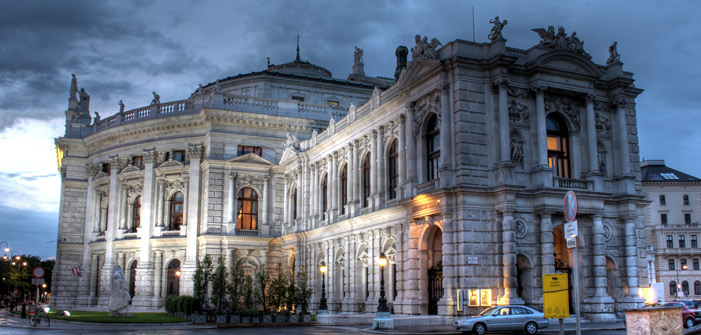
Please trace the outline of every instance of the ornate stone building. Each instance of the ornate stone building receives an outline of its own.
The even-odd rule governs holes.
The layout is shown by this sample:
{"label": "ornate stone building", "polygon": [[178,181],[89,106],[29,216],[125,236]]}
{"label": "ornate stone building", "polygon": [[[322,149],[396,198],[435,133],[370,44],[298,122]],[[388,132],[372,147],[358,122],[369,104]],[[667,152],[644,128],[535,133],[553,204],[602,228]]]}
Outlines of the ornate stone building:
{"label": "ornate stone building", "polygon": [[[574,33],[569,37],[563,30],[538,29],[542,41],[528,50],[507,47],[502,34],[503,23],[497,19],[488,44],[456,40],[446,44],[417,35],[413,49],[398,47],[395,80],[366,77],[362,71],[362,50],[356,49],[354,72],[347,80],[333,79],[327,70],[300,60],[244,75],[226,78],[200,88],[186,100],[162,103],[156,93],[150,106],[124,111],[90,123],[87,94],[77,101],[77,83],[72,83],[65,136],[56,140],[60,170],[63,180],[54,302],[58,306],[105,306],[109,295],[107,269],[116,264],[124,267],[134,295],[133,306],[160,307],[166,294],[191,294],[195,262],[204,255],[223,256],[228,266],[243,258],[247,267],[307,269],[317,302],[321,283],[318,265],[326,261],[330,312],[373,312],[378,306],[380,272],[376,261],[382,252],[390,259],[385,276],[387,297],[395,313],[458,315],[475,314],[487,305],[517,303],[543,308],[541,274],[572,271],[572,255],[563,238],[563,195],[575,189],[579,200],[578,224],[585,244],[580,254],[582,311],[592,320],[612,319],[622,308],[639,304],[638,286],[647,286],[644,228],[634,99],[642,91],[633,85],[632,74],[623,70],[614,44],[605,66],[593,62]],[[72,276],[73,267],[82,267],[82,279]]]}

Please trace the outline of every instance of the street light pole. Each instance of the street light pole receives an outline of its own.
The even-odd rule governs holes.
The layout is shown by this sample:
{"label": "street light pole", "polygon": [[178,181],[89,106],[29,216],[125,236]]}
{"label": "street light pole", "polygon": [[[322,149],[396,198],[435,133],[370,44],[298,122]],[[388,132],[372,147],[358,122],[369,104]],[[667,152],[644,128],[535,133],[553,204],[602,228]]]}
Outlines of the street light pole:
{"label": "street light pole", "polygon": [[327,301],[325,291],[325,274],[327,271],[327,267],[323,260],[320,266],[320,271],[322,275],[322,288],[318,314],[328,314]]}
{"label": "street light pole", "polygon": [[376,317],[373,321],[373,329],[393,329],[393,321],[390,316],[389,310],[387,306],[387,301],[385,297],[384,282],[384,269],[387,264],[387,259],[385,254],[381,252],[378,262],[381,271],[380,276],[380,293],[379,304],[377,312]]}

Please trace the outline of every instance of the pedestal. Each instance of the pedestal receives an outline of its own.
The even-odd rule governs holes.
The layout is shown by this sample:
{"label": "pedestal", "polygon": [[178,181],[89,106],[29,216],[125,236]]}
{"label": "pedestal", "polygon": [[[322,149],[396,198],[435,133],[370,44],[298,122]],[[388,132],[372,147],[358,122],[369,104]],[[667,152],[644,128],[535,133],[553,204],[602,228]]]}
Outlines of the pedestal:
{"label": "pedestal", "polygon": [[390,312],[377,312],[375,319],[373,321],[373,329],[377,329],[382,330],[387,329],[389,330],[394,329],[393,325],[393,321],[390,316]]}
{"label": "pedestal", "polygon": [[673,335],[682,335],[684,329],[681,321],[682,317],[680,308],[676,307],[657,307],[653,308],[629,309],[625,311],[626,317],[626,334],[631,335],[638,334]]}

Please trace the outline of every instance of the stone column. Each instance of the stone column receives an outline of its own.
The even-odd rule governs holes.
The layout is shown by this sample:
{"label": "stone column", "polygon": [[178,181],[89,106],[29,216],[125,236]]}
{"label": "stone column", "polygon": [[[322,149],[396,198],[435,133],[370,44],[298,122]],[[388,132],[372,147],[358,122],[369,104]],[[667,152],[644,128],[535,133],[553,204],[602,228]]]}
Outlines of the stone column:
{"label": "stone column", "polygon": [[291,222],[290,217],[291,219],[290,212],[290,205],[289,196],[288,181],[287,176],[284,176],[284,180],[283,207],[283,225],[287,225]]}
{"label": "stone column", "polygon": [[[447,81],[441,85],[441,113],[440,136],[441,140],[440,147],[441,152],[440,156],[441,164],[439,169],[440,175],[440,183],[443,188],[452,184],[452,138],[454,134],[452,128],[452,120],[450,111],[449,88],[450,86]],[[508,122],[507,124],[507,133],[508,131]]]}
{"label": "stone column", "polygon": [[398,131],[398,183],[396,192],[397,196],[397,199],[404,199],[404,189],[406,181],[406,166],[407,162],[406,155],[406,124],[406,118],[404,114],[400,114],[399,118]]}
{"label": "stone column", "polygon": [[604,229],[601,215],[594,215],[592,218],[593,223],[592,227],[593,233],[592,239],[593,261],[593,272],[595,292],[594,297],[604,297],[608,296],[606,291],[607,285],[605,251],[604,236]]}
{"label": "stone column", "polygon": [[545,113],[544,92],[547,88],[545,85],[539,84],[532,88],[536,93],[536,115],[537,139],[538,161],[538,167],[548,167],[547,144],[547,129]]}
{"label": "stone column", "polygon": [[637,297],[639,283],[638,272],[639,274],[637,259],[638,254],[637,251],[636,226],[635,222],[633,218],[629,218],[625,220],[625,261],[627,281],[629,290],[628,295],[632,297]]}
{"label": "stone column", "polygon": [[[296,198],[297,204],[298,216],[297,220],[304,220],[305,214],[303,205],[302,200],[304,198],[304,190],[302,186],[303,177],[302,168],[298,166],[296,175],[297,199]],[[299,227],[295,227],[295,231],[299,231]]]}
{"label": "stone column", "polygon": [[231,183],[230,187],[231,191],[230,193],[231,209],[231,214],[232,216],[231,223],[233,226],[231,230],[235,232],[237,227],[238,217],[238,202],[236,186],[237,173],[233,171],[230,175],[230,183]]}
{"label": "stone column", "polygon": [[200,203],[199,199],[200,181],[200,165],[203,148],[201,145],[188,148],[187,153],[189,161],[189,177],[187,187],[187,207],[186,238],[186,252],[185,261],[181,269],[182,276],[180,282],[180,293],[183,295],[192,295],[194,292],[194,282],[186,279],[193,278],[196,267],[198,256],[197,249],[197,234],[199,226],[199,207]]}
{"label": "stone column", "polygon": [[412,197],[414,192],[414,187],[418,180],[417,177],[417,168],[416,145],[416,138],[414,130],[414,122],[415,112],[411,106],[406,106],[407,113],[406,132],[406,150],[407,154],[406,161],[406,167],[407,181],[406,192],[404,196],[406,198]]}
{"label": "stone column", "polygon": [[[90,286],[91,266],[91,260],[89,252],[89,244],[93,239],[94,234],[99,221],[95,223],[95,207],[100,204],[96,199],[96,194],[93,182],[94,175],[97,173],[98,166],[90,164],[86,166],[87,178],[88,182],[86,199],[84,229],[82,256],[81,269],[88,272],[84,274],[88,279],[79,282],[79,292],[76,301],[76,305],[88,305],[91,294]],[[92,225],[93,229],[89,229]]]}
{"label": "stone column", "polygon": [[503,211],[502,225],[503,253],[502,257],[503,267],[503,277],[504,295],[499,298],[499,304],[524,304],[523,300],[518,296],[516,291],[517,287],[516,266],[516,255],[514,234],[515,230],[513,216],[511,212]]}
{"label": "stone column", "polygon": [[[163,180],[159,180],[158,187],[160,191],[156,191],[156,182],[154,172],[154,165],[156,158],[156,152],[147,150],[144,154],[144,179],[142,191],[141,218],[141,227],[139,233],[139,252],[138,256],[139,260],[137,270],[135,296],[132,301],[132,306],[151,307],[152,303],[153,290],[152,286],[153,280],[153,272],[151,260],[151,246],[150,239],[152,235],[153,219],[152,209],[154,203],[162,203],[164,188]],[[163,212],[159,205],[159,213]],[[156,219],[157,223],[159,219],[157,215]]]}
{"label": "stone column", "polygon": [[361,165],[360,159],[358,153],[359,141],[354,139],[353,144],[353,151],[352,155],[353,167],[352,173],[354,182],[351,186],[353,190],[352,195],[352,206],[351,215],[356,216],[362,206],[362,202],[359,202],[362,196],[361,183],[362,178],[360,173]]}
{"label": "stone column", "polygon": [[164,305],[163,284],[163,279],[164,275],[163,270],[163,251],[158,250],[154,252],[155,259],[154,262],[154,279],[153,284],[154,288],[152,306],[156,307],[160,307]]}
{"label": "stone column", "polygon": [[619,158],[621,170],[620,171],[620,175],[625,175],[630,173],[629,143],[628,138],[628,130],[626,116],[626,110],[625,106],[626,102],[623,97],[618,97],[615,102],[617,109],[617,120],[618,145],[620,154]]}
{"label": "stone column", "polygon": [[589,172],[598,172],[597,142],[597,138],[595,124],[595,119],[594,104],[595,94],[588,94],[586,98],[586,110],[587,138],[587,144],[589,164]]}
{"label": "stone column", "polygon": [[263,227],[270,227],[270,236],[273,236],[272,232],[272,228],[269,222],[268,217],[268,210],[269,212],[268,206],[269,192],[270,194],[268,183],[269,185],[270,180],[269,176],[268,175],[264,176],[263,175],[262,206],[259,210],[261,213],[261,223],[258,228],[259,230]]}
{"label": "stone column", "polygon": [[500,151],[500,161],[505,162],[510,160],[510,133],[508,111],[508,104],[507,89],[510,82],[507,78],[501,78],[494,82],[498,87],[498,101],[499,129]]}
{"label": "stone column", "polygon": [[346,156],[347,162],[347,185],[346,189],[348,193],[346,196],[347,202],[341,206],[346,206],[346,213],[347,217],[353,217],[353,212],[352,205],[354,198],[354,193],[355,177],[354,173],[355,165],[354,157],[355,147],[351,142],[349,145],[348,143],[348,148]]}
{"label": "stone column", "polygon": [[378,209],[384,206],[384,198],[386,185],[385,176],[385,169],[384,140],[384,126],[379,126],[377,133],[377,153],[376,157],[377,169],[376,177],[377,179],[377,183],[375,201],[375,208]]}
{"label": "stone column", "polygon": [[[114,251],[113,244],[119,217],[118,212],[119,202],[118,204],[120,187],[118,180],[118,175],[121,168],[121,162],[119,158],[115,157],[110,160],[110,179],[109,202],[107,226],[105,230],[105,261],[101,272],[101,283],[107,285],[111,282],[112,269],[114,262]],[[109,300],[110,291],[109,287],[105,288],[104,287],[100,290],[106,294],[101,295],[98,304],[101,306],[106,306]]]}
{"label": "stone column", "polygon": [[455,295],[457,287],[457,270],[456,266],[457,256],[455,252],[454,237],[455,239],[455,228],[452,219],[452,214],[448,213],[443,215],[443,241],[442,250],[443,272],[443,279],[442,284],[444,293],[438,304],[438,314],[443,315],[455,315],[457,311],[456,306]]}
{"label": "stone column", "polygon": [[121,214],[119,220],[119,229],[126,229],[127,227],[127,222],[125,222],[129,219],[128,210],[129,203],[127,197],[127,191],[125,185],[120,185],[121,187],[121,192],[120,197],[118,202],[119,204],[119,208],[121,208]]}
{"label": "stone column", "polygon": [[551,213],[540,213],[540,234],[541,256],[541,275],[550,274],[555,273],[554,258],[554,238],[552,230]]}
{"label": "stone column", "polygon": [[379,173],[378,156],[379,151],[378,148],[378,133],[377,129],[372,131],[371,146],[371,160],[370,158],[371,166],[371,189],[370,194],[369,207],[373,207],[375,198],[378,192],[378,177]]}
{"label": "stone column", "polygon": [[98,280],[99,280],[98,276],[99,264],[99,256],[96,254],[92,254],[90,265],[90,270],[87,275],[89,282],[88,287],[89,285],[89,292],[88,294],[92,301],[88,304],[94,304],[97,297],[97,292],[98,290],[96,286]]}
{"label": "stone column", "polygon": [[165,187],[163,179],[157,179],[157,186],[158,188],[156,192],[156,211],[155,226],[160,227],[164,227],[164,211],[163,206],[164,208]]}
{"label": "stone column", "polygon": [[318,214],[318,196],[317,187],[318,181],[317,174],[317,168],[316,164],[311,164],[308,169],[309,169],[310,179],[309,178],[310,189],[309,194],[310,218],[311,220],[315,220],[315,219]]}
{"label": "stone column", "polygon": [[339,154],[335,151],[331,156],[331,170],[329,173],[330,177],[329,182],[331,198],[330,197],[331,213],[330,222],[334,222],[339,212],[339,208],[338,204],[339,202],[338,198],[339,194],[338,187],[338,164]]}

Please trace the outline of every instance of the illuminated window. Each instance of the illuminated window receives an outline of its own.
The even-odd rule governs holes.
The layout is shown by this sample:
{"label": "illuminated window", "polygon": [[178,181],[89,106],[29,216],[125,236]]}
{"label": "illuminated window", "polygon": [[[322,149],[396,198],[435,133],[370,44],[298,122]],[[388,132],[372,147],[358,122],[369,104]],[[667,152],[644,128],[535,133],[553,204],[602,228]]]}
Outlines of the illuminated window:
{"label": "illuminated window", "polygon": [[179,230],[180,226],[183,222],[184,198],[183,192],[177,192],[171,196],[170,203],[170,221],[168,226],[168,230],[173,231]]}
{"label": "illuminated window", "polygon": [[435,114],[433,114],[428,120],[426,132],[426,150],[427,158],[426,156],[427,168],[427,181],[433,180],[438,178],[438,172],[440,156],[440,132],[439,123]]}
{"label": "illuminated window", "polygon": [[566,123],[557,115],[550,114],[546,119],[547,130],[548,163],[557,177],[566,178],[571,178],[569,159],[568,133]]}
{"label": "illuminated window", "polygon": [[248,187],[242,189],[238,198],[237,229],[253,230],[257,230],[258,195],[254,189]]}
{"label": "illuminated window", "polygon": [[362,167],[363,171],[363,197],[362,201],[363,207],[368,207],[369,203],[368,199],[370,196],[370,173],[371,167],[370,158],[370,154],[366,154],[365,158],[363,159],[363,163]]}
{"label": "illuminated window", "polygon": [[341,176],[340,180],[341,186],[341,203],[340,207],[341,215],[345,214],[345,206],[347,202],[348,196],[347,197],[348,187],[347,183],[348,185],[347,165],[344,165],[344,166],[341,171]]}
{"label": "illuminated window", "polygon": [[339,106],[339,102],[337,101],[331,100],[327,100],[327,105],[330,106]]}
{"label": "illuminated window", "polygon": [[398,161],[397,142],[396,138],[391,144],[389,148],[388,155],[388,160],[387,164],[388,168],[387,170],[388,174],[388,191],[389,199],[395,199],[397,195],[396,196],[396,191],[398,179]]}
{"label": "illuminated window", "polygon": [[241,156],[249,153],[253,153],[259,156],[262,156],[262,151],[261,147],[247,146],[238,145],[238,151],[237,156]]}
{"label": "illuminated window", "polygon": [[681,270],[685,270],[688,269],[687,263],[687,259],[680,259],[680,266]]}

